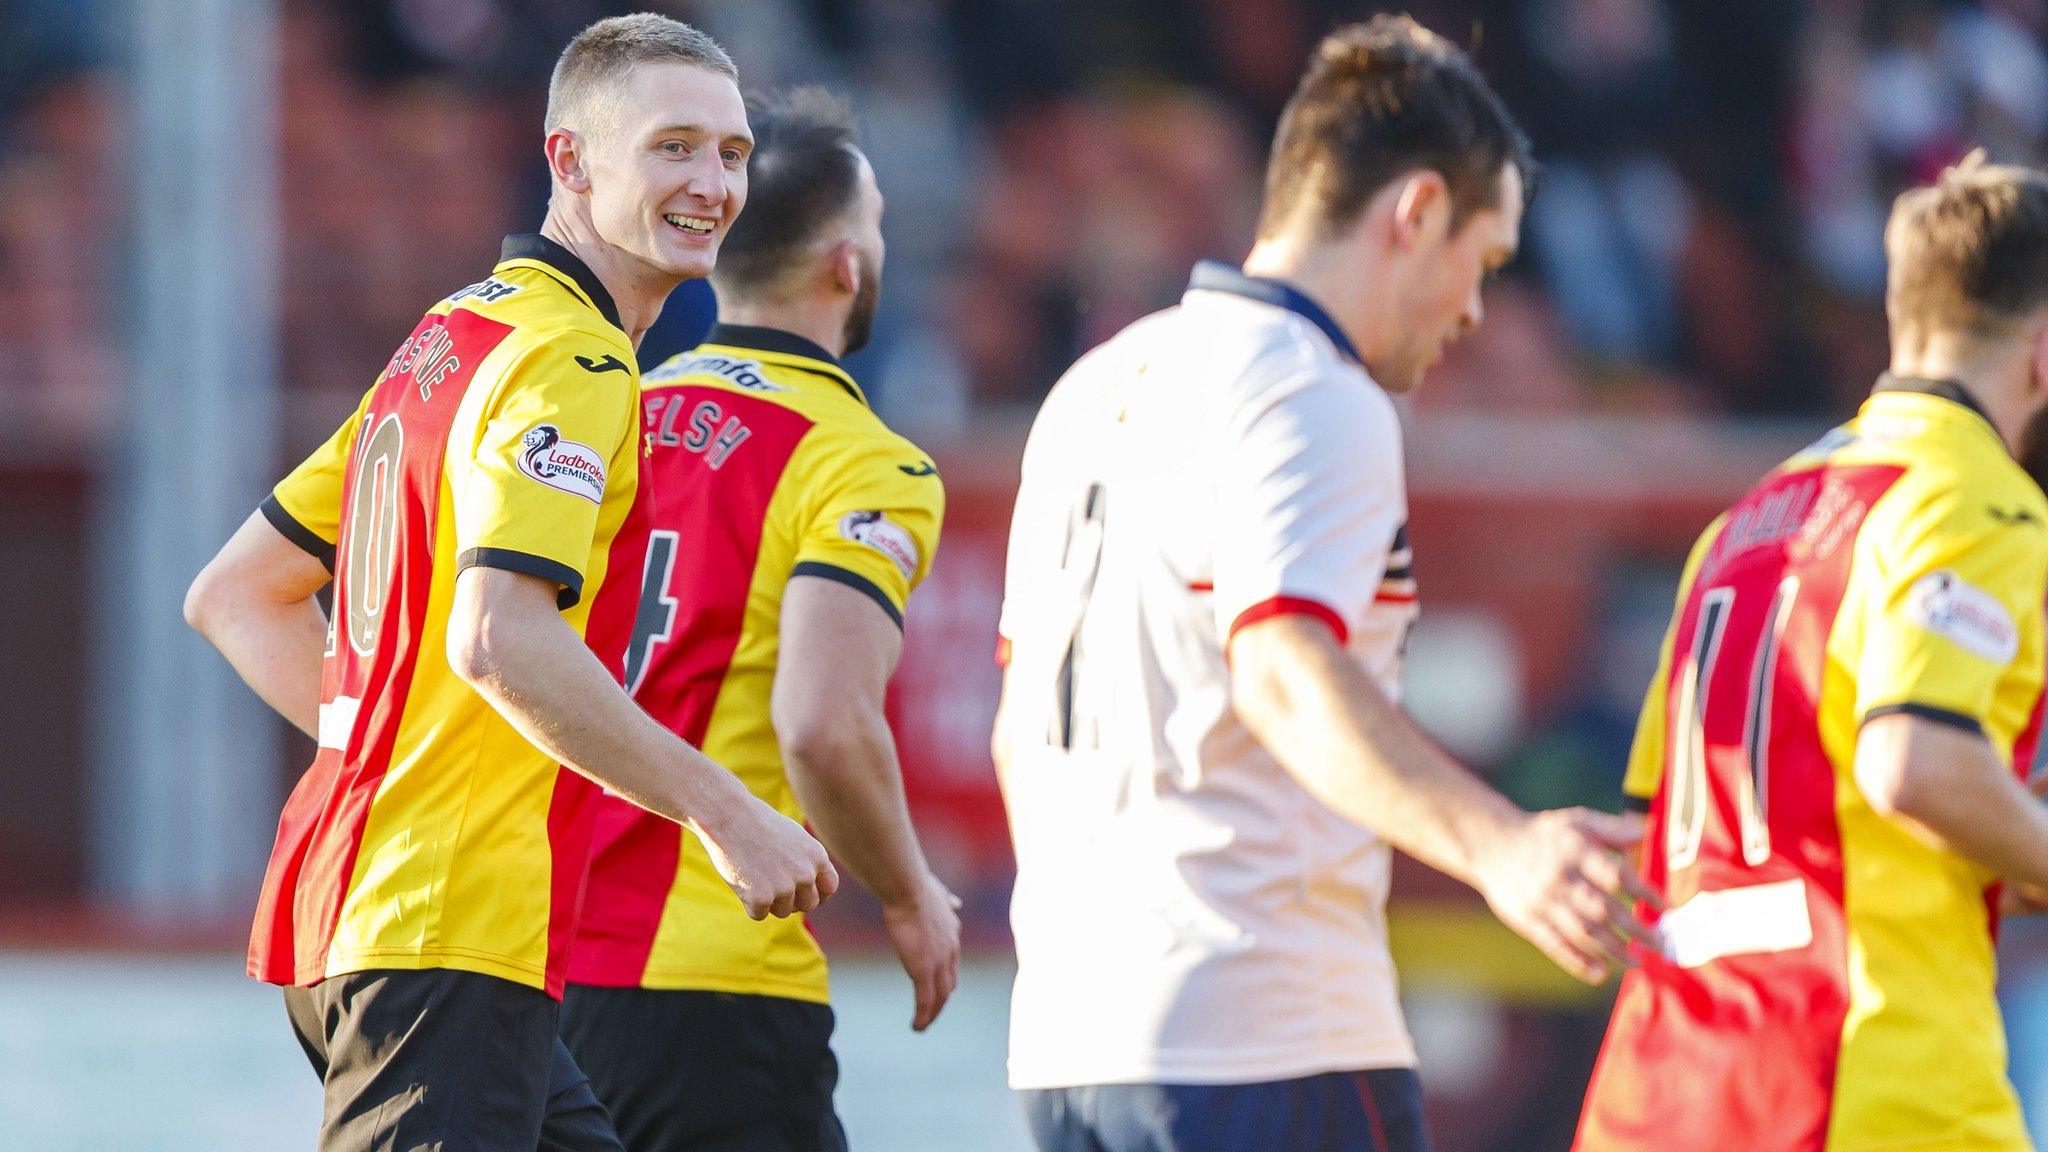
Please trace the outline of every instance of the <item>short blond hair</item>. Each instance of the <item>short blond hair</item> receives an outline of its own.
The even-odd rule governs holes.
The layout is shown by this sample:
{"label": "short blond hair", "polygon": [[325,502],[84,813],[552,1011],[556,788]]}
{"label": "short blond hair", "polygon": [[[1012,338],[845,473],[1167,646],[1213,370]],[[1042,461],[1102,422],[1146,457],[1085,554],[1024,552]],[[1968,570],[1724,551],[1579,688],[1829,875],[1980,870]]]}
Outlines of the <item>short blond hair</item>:
{"label": "short blond hair", "polygon": [[2025,166],[1988,164],[1981,149],[1942,173],[1934,184],[1904,192],[1895,201],[1884,239],[1889,263],[1887,309],[1894,324],[1983,338],[1999,338],[2048,303],[2048,174]]}
{"label": "short blond hair", "polygon": [[652,62],[673,62],[702,68],[738,81],[738,70],[727,52],[710,36],[688,24],[654,13],[641,13],[603,19],[582,30],[563,51],[551,74],[544,132],[566,127],[592,133],[610,129],[613,110],[605,96],[635,65]]}

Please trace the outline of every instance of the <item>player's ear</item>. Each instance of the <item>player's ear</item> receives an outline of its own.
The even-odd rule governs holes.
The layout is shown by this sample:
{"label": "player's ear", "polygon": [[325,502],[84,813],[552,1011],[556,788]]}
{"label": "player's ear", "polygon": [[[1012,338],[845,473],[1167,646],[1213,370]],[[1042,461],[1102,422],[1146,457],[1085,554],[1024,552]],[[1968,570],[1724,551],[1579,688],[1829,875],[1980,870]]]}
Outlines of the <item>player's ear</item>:
{"label": "player's ear", "polygon": [[1443,175],[1431,169],[1418,169],[1407,174],[1398,182],[1393,214],[1393,234],[1397,247],[1407,249],[1448,234],[1451,212],[1449,189]]}
{"label": "player's ear", "polygon": [[550,172],[554,182],[579,195],[590,191],[590,181],[583,167],[583,140],[580,134],[570,129],[557,127],[547,135],[544,145]]}
{"label": "player's ear", "polygon": [[829,265],[835,287],[848,295],[857,294],[862,285],[862,268],[856,244],[851,239],[838,241],[831,250]]}

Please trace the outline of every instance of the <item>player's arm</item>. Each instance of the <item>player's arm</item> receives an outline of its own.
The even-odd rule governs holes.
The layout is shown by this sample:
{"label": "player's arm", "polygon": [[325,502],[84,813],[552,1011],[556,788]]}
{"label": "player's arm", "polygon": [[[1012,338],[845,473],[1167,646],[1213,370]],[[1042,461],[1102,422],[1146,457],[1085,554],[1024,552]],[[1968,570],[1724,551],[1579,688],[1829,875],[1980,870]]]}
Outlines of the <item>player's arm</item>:
{"label": "player's arm", "polygon": [[887,932],[917,996],[912,1027],[922,1030],[935,1018],[956,983],[959,944],[958,901],[930,872],[910,823],[896,751],[884,714],[886,687],[900,657],[902,617],[911,592],[928,573],[938,543],[944,503],[943,483],[908,443],[821,436],[805,461],[807,503],[798,526],[799,542],[779,621],[780,653],[770,707],[790,784],[817,833],[883,903]]}
{"label": "player's arm", "polygon": [[1628,820],[1583,809],[1525,813],[1442,752],[1404,711],[1391,702],[1323,622],[1304,614],[1272,616],[1238,630],[1230,645],[1234,707],[1249,729],[1303,787],[1343,817],[1373,830],[1395,847],[1477,889],[1502,920],[1575,975],[1592,983],[1606,979],[1610,960],[1626,962],[1626,938],[1646,933],[1619,892],[1650,901],[1656,899],[1618,855],[1641,834]]}
{"label": "player's arm", "polygon": [[317,735],[326,622],[314,597],[332,578],[325,565],[278,530],[262,513],[252,513],[189,587],[183,606],[185,620],[221,653],[262,700],[310,737]]}
{"label": "player's arm", "polygon": [[1003,673],[990,733],[990,756],[1006,815],[1015,811],[1009,791],[1012,750],[1009,733],[1013,715],[1012,692],[1014,687],[1010,664],[1013,641],[1027,626],[1020,601],[1040,590],[1035,566],[1047,553],[1049,542],[1036,534],[1049,519],[1043,505],[1042,485],[1033,481],[1041,454],[1056,450],[1052,445],[1060,437],[1052,429],[1063,429],[1066,423],[1061,417],[1070,393],[1056,386],[1032,427],[1023,452],[1005,551],[1004,589],[992,657]]}
{"label": "player's arm", "polygon": [[1230,662],[1233,705],[1244,722],[1289,773],[1322,802],[1402,850],[1479,890],[1502,920],[1575,975],[1596,982],[1627,953],[1626,938],[1644,932],[1623,893],[1653,899],[1618,853],[1634,842],[1627,825],[1615,818],[1580,809],[1527,815],[1442,752],[1380,688],[1344,643],[1345,633],[1364,624],[1405,514],[1399,428],[1391,406],[1349,378],[1292,380],[1230,416],[1217,488],[1216,540],[1213,607]]}
{"label": "player's arm", "polygon": [[505,368],[488,399],[455,434],[445,467],[455,515],[456,582],[445,643],[449,666],[538,748],[629,801],[692,829],[752,917],[808,910],[836,889],[837,877],[823,849],[799,826],[754,796],[732,774],[645,716],[561,613],[580,601],[603,510],[630,496],[638,464],[640,400],[634,383],[589,367],[608,362],[615,347],[570,333],[538,343]]}
{"label": "player's arm", "polygon": [[1877,716],[1862,725],[1855,752],[1854,771],[1859,787],[1876,812],[1898,819],[1931,845],[1951,850],[2008,879],[2032,887],[2048,886],[2048,811],[2000,758],[1980,730],[1903,711]]}
{"label": "player's arm", "polygon": [[1005,667],[990,734],[990,754],[1000,793],[1004,800],[1007,812],[1009,805],[1008,783],[1009,771],[1008,715],[1010,687],[1010,678]]}
{"label": "player's arm", "polygon": [[186,621],[221,652],[260,698],[303,732],[316,738],[327,625],[313,596],[330,581],[340,523],[347,462],[372,393],[368,392],[329,438],[281,480],[256,513],[252,514],[196,577],[182,606]]}
{"label": "player's arm", "polygon": [[[1872,809],[1900,821],[1918,836],[2029,888],[2048,884],[2048,814],[1987,734],[1999,696],[2040,687],[2044,593],[2048,584],[2048,540],[2036,522],[2002,523],[1986,514],[1987,497],[1961,483],[1929,491],[1914,489],[1901,492],[1897,524],[1875,517],[1863,532],[1870,537],[1871,578],[1864,586],[1865,642],[1857,674],[1859,730],[1852,772]],[[1881,504],[1882,515],[1898,510]]]}
{"label": "player's arm", "polygon": [[799,575],[788,583],[782,605],[779,661],[773,689],[772,714],[789,781],[815,832],[854,876],[882,902],[887,930],[916,989],[913,1029],[922,1031],[937,1017],[957,983],[960,936],[957,899],[929,869],[910,821],[893,738],[884,711],[887,686],[899,659],[902,640],[899,625],[867,595],[838,581]]}
{"label": "player's arm", "polygon": [[531,743],[569,767],[641,807],[691,828],[719,860],[721,870],[753,918],[810,910],[836,890],[837,876],[821,846],[797,825],[754,797],[734,775],[659,725],[627,697],[615,679],[559,613],[557,583],[520,572],[474,565],[458,575],[448,628],[447,655],[452,672],[473,687]]}

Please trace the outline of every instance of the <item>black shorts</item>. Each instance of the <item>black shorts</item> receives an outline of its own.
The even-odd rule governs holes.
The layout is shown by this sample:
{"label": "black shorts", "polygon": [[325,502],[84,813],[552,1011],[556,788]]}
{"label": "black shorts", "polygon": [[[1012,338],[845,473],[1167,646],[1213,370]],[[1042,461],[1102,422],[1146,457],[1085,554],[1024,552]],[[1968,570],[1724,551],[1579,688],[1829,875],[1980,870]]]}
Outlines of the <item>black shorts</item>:
{"label": "black shorts", "polygon": [[461,970],[431,969],[415,971],[366,971],[334,977],[310,988],[285,988],[286,1014],[325,1089],[318,1150],[327,1152],[624,1152],[608,1118],[554,1032],[560,1006],[544,992],[495,977]]}
{"label": "black shorts", "polygon": [[1167,1084],[1116,1084],[1027,1091],[1022,1094],[1033,1137],[1041,1152],[1366,1152],[1428,1152],[1419,1081],[1413,1069],[1399,1068],[1324,1074],[1273,1082],[1211,1085]]}
{"label": "black shorts", "polygon": [[576,1063],[588,1073],[593,1091],[614,1118],[619,1135],[630,1152],[845,1152],[846,1138],[832,1104],[838,1066],[829,1046],[835,1016],[828,1005],[770,996],[570,985],[562,1003],[561,1032]]}

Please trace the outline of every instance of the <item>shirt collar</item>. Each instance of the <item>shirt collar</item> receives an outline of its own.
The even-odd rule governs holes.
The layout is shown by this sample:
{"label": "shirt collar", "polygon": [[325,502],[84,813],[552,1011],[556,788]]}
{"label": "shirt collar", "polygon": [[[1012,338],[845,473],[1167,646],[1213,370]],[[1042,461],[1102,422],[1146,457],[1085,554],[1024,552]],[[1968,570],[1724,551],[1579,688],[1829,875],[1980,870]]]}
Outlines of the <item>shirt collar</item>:
{"label": "shirt collar", "polygon": [[1312,323],[1328,337],[1343,357],[1363,363],[1352,341],[1322,307],[1301,290],[1280,280],[1249,275],[1237,268],[1219,261],[1203,260],[1195,266],[1187,289],[1223,292],[1248,298],[1295,313]]}
{"label": "shirt collar", "polygon": [[604,318],[615,327],[623,328],[614,300],[593,271],[567,248],[539,233],[509,235],[503,240],[500,261],[523,260],[534,261],[567,278],[588,298]]}
{"label": "shirt collar", "polygon": [[1898,376],[1887,373],[1881,375],[1873,390],[1873,395],[1889,393],[1917,393],[1936,397],[1960,406],[1979,417],[1996,435],[1996,427],[1986,410],[1964,386],[1954,380]]}
{"label": "shirt collar", "polygon": [[713,326],[702,343],[764,352],[814,363],[795,365],[831,379],[864,405],[867,400],[858,385],[836,357],[808,338],[777,328],[720,322]]}

